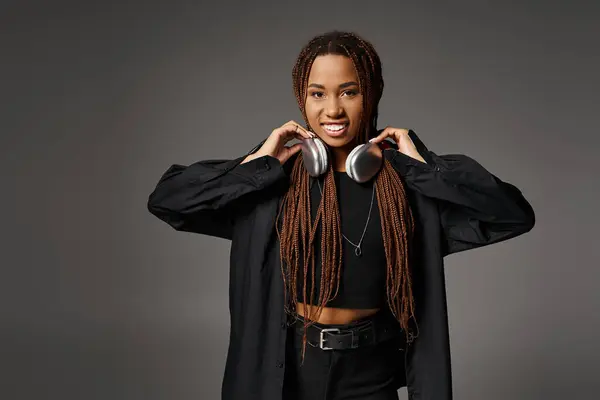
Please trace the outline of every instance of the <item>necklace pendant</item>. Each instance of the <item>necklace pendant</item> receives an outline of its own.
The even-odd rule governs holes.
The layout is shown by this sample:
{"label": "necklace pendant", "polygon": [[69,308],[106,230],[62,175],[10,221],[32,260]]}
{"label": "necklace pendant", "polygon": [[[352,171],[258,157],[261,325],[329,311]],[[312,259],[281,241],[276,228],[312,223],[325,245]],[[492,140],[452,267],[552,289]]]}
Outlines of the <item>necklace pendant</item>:
{"label": "necklace pendant", "polygon": [[358,258],[359,257],[363,254],[362,253],[360,246],[357,246],[355,249],[355,254]]}

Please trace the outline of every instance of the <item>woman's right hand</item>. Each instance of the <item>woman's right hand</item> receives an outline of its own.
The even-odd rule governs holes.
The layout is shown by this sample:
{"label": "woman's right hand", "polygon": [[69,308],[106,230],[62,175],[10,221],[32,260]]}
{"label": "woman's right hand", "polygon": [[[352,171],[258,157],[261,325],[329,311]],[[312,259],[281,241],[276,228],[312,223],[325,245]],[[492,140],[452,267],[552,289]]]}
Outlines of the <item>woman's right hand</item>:
{"label": "woman's right hand", "polygon": [[293,155],[301,150],[301,144],[299,143],[289,147],[285,146],[286,143],[294,139],[298,139],[301,140],[316,137],[315,134],[305,129],[299,124],[292,120],[273,130],[270,135],[258,151],[246,157],[242,163],[242,164],[263,156],[268,155],[276,158],[283,164]]}

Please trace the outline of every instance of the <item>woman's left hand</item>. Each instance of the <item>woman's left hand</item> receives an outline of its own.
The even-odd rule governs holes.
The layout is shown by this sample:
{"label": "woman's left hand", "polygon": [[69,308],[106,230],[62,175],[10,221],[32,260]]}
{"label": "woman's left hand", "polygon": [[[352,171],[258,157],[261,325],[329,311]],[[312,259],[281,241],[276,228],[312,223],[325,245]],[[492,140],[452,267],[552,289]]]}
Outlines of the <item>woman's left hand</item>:
{"label": "woman's left hand", "polygon": [[404,154],[420,161],[426,164],[426,162],[419,153],[409,135],[409,130],[387,126],[379,135],[369,141],[375,143],[380,143],[386,138],[390,137],[394,140],[398,147],[398,151],[402,152]]}

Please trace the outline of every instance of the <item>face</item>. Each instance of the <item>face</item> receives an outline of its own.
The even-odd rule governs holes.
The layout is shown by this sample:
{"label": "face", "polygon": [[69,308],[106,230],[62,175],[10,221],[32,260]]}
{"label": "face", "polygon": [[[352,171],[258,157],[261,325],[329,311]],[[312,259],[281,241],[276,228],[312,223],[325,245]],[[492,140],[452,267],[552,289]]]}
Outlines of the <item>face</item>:
{"label": "face", "polygon": [[359,79],[351,59],[345,56],[329,54],[316,57],[312,65],[309,75],[305,108],[308,121],[311,128],[327,145],[336,148],[348,147],[354,144],[354,139],[358,137],[360,124],[363,112],[363,95],[359,89]]}

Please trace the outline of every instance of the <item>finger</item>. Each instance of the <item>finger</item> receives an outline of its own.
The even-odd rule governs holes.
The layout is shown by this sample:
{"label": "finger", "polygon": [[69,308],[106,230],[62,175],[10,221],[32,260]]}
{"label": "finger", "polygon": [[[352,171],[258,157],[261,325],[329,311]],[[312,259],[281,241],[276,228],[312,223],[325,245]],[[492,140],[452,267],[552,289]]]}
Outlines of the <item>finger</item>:
{"label": "finger", "polygon": [[296,124],[296,128],[298,133],[304,138],[314,138],[316,135],[313,133],[309,131],[300,125],[298,124]]}
{"label": "finger", "polygon": [[282,159],[282,163],[286,162],[291,156],[295,154],[301,150],[301,145],[302,144],[298,143],[284,149],[285,150]]}
{"label": "finger", "polygon": [[302,133],[301,133],[300,129],[292,127],[290,127],[289,130],[282,132],[282,136],[284,137],[285,144],[291,140],[296,139],[301,141],[304,140],[312,138]]}
{"label": "finger", "polygon": [[299,140],[307,139],[307,137],[303,136],[297,128],[290,124],[287,124],[275,129],[272,134],[280,144],[284,144],[291,140],[295,138]]}
{"label": "finger", "polygon": [[277,134],[283,139],[288,140],[290,140],[295,137],[303,137],[299,132],[297,125],[296,125],[291,121],[287,123],[276,129]]}
{"label": "finger", "polygon": [[293,126],[293,131],[291,134],[293,137],[299,140],[304,140],[313,138],[313,137],[309,131],[305,130],[305,129],[298,125]]}
{"label": "finger", "polygon": [[307,138],[311,138],[315,136],[314,133],[311,132],[307,130],[295,121],[289,121],[288,124],[291,124],[294,128],[295,132],[303,136],[301,137]]}
{"label": "finger", "polygon": [[394,128],[386,127],[379,135],[371,139],[369,142],[375,143],[379,143],[392,134]]}
{"label": "finger", "polygon": [[290,156],[296,153],[301,150],[301,143],[297,143],[287,148],[288,151]]}

